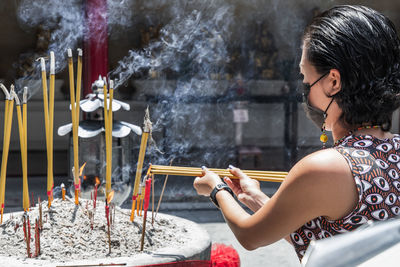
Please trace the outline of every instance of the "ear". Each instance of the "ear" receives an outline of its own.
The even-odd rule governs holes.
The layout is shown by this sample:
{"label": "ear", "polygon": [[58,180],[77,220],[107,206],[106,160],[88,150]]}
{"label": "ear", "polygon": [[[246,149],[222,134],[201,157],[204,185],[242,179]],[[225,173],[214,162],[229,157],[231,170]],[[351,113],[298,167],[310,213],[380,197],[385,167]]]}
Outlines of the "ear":
{"label": "ear", "polygon": [[340,72],[336,69],[331,69],[329,74],[327,78],[327,82],[328,80],[330,87],[329,85],[328,95],[332,96],[338,93],[341,89],[341,79]]}

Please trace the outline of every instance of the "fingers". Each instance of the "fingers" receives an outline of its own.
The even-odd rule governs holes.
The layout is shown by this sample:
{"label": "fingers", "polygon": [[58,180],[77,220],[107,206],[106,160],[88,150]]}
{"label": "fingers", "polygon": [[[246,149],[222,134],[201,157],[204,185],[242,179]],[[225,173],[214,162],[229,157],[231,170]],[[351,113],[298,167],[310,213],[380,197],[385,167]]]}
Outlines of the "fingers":
{"label": "fingers", "polygon": [[248,179],[249,177],[245,174],[238,168],[235,167],[231,165],[229,165],[229,170],[231,173],[232,174],[237,177],[241,179]]}
{"label": "fingers", "polygon": [[235,182],[237,181],[232,181],[230,178],[226,177],[224,177],[224,180],[227,185],[231,188],[235,195],[238,195],[241,191],[241,187],[236,183]]}

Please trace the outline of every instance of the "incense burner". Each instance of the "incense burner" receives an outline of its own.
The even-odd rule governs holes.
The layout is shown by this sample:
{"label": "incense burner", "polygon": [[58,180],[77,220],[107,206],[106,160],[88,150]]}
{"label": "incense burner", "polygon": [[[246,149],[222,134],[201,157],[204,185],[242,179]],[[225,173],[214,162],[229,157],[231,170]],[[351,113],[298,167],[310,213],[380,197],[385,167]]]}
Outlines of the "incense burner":
{"label": "incense burner", "polygon": [[[24,239],[23,228],[20,224],[23,212],[5,214],[4,222],[0,227],[0,245],[2,249],[0,253],[0,261],[2,266],[14,267],[27,266],[99,266],[113,263],[128,266],[146,265],[187,260],[210,260],[211,241],[207,232],[195,223],[178,217],[159,213],[155,219],[153,226],[151,223],[152,213],[149,211],[143,252],[140,252],[140,238],[143,220],[140,216],[132,224],[129,219],[130,210],[115,207],[111,221],[111,254],[109,251],[105,227],[107,223],[104,214],[105,203],[97,200],[97,206],[94,210],[92,201],[82,201],[78,207],[67,197],[65,201],[55,198],[49,211],[46,200],[42,202],[43,214],[43,227],[40,237],[40,255],[34,255],[36,242],[35,238],[34,223],[31,223],[30,251],[32,258],[27,258],[27,247]],[[39,217],[39,209],[38,205],[29,212],[30,220],[33,221]],[[91,223],[87,212],[94,211],[93,221]]]}

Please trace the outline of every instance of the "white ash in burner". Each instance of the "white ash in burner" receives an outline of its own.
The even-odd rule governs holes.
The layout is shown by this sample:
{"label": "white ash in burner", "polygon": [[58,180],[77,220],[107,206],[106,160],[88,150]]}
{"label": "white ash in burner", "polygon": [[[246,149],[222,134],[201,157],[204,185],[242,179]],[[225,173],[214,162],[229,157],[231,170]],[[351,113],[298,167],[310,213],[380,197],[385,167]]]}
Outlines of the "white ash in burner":
{"label": "white ash in burner", "polygon": [[[176,224],[171,217],[159,213],[152,227],[151,222],[151,210],[148,215],[144,246],[144,251],[140,252],[140,246],[143,218],[136,215],[133,223],[129,221],[130,211],[115,207],[115,213],[112,214],[114,222],[111,227],[111,255],[109,250],[105,212],[105,202],[97,201],[94,218],[93,229],[91,229],[91,224],[88,213],[93,210],[92,200],[81,200],[79,206],[74,205],[73,200],[67,198],[67,200],[55,199],[50,210],[47,207],[47,201],[42,201],[43,217],[43,229],[40,236],[41,254],[35,260],[42,260],[63,262],[73,260],[125,257],[130,257],[135,254],[148,253],[164,247],[184,247],[189,240],[188,231],[191,231],[191,225],[185,226],[181,224]],[[0,256],[12,257],[19,260],[27,259],[26,243],[24,237],[22,212],[9,216],[0,227]],[[35,219],[39,217],[39,209],[37,204],[29,213],[31,224],[31,253],[35,254],[35,242],[34,238],[35,228]]]}

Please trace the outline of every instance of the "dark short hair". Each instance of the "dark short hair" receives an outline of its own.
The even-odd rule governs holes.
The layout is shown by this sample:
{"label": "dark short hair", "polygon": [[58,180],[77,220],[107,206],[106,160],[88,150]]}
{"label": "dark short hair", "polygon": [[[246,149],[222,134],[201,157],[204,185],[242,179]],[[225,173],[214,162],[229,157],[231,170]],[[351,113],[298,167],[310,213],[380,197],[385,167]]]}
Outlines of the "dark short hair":
{"label": "dark short hair", "polygon": [[393,111],[400,106],[400,44],[395,27],[389,19],[380,13],[368,7],[344,5],[334,7],[315,17],[305,30],[303,36],[303,47],[306,51],[307,58],[320,74],[327,72],[331,69],[336,69],[340,72],[342,89],[335,97],[339,106],[343,111],[342,118],[344,123],[350,126],[357,126],[365,124],[381,125],[384,131],[390,130]]}

